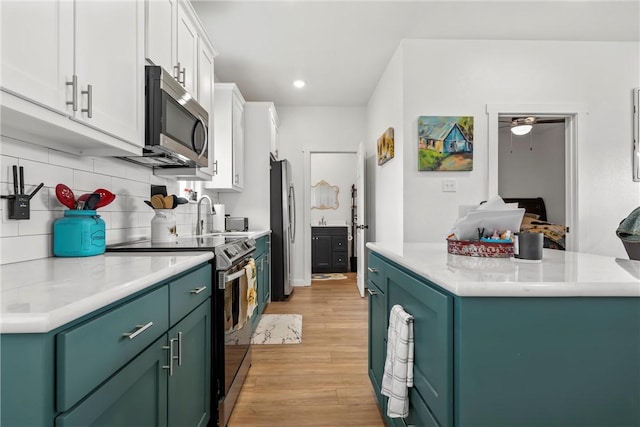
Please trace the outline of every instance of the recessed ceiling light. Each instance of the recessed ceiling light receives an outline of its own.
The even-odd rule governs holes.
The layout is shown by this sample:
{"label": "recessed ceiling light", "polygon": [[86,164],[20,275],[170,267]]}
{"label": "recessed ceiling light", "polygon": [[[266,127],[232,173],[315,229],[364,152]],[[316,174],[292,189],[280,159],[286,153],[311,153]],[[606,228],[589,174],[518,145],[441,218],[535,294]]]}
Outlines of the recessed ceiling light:
{"label": "recessed ceiling light", "polygon": [[297,88],[303,88],[306,84],[307,83],[303,80],[295,80],[293,83],[293,85]]}

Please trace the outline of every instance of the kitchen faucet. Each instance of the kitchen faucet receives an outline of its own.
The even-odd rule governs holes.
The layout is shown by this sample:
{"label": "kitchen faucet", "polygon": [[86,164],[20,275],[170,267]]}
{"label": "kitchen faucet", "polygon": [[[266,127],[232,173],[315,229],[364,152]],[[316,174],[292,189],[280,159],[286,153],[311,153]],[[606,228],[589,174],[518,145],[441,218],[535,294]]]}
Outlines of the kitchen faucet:
{"label": "kitchen faucet", "polygon": [[213,214],[213,205],[211,200],[209,196],[203,194],[197,203],[197,218],[196,231],[196,235],[204,234],[204,220],[201,220],[201,212],[200,208],[203,200],[207,200],[209,204],[209,211],[211,211],[207,214],[208,222],[208,232],[211,232],[212,222],[211,218]]}

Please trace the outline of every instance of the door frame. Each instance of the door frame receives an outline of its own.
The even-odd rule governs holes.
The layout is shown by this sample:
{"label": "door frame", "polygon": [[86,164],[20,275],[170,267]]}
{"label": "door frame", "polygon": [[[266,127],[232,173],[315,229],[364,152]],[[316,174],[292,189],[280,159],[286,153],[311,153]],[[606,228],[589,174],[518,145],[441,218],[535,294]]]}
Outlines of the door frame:
{"label": "door frame", "polygon": [[351,149],[339,150],[341,149],[320,149],[311,149],[303,151],[304,159],[303,190],[304,199],[303,206],[303,248],[304,252],[303,257],[303,279],[307,286],[311,285],[311,207],[311,196],[310,192],[311,184],[311,154],[353,154],[357,156],[357,150]]}
{"label": "door frame", "polygon": [[566,250],[571,251],[579,251],[578,190],[578,148],[586,143],[586,121],[588,110],[586,104],[487,104],[486,109],[488,117],[488,173],[487,200],[492,197],[498,195],[498,159],[499,117],[507,115],[558,116],[565,118],[565,208],[566,224],[570,230],[566,237]]}

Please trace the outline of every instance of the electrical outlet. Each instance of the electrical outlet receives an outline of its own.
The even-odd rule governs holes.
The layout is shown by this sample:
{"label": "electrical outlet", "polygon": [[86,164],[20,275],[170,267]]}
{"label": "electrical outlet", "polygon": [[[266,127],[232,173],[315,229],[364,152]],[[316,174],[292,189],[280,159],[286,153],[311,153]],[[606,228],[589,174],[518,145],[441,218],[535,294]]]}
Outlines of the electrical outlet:
{"label": "electrical outlet", "polygon": [[455,179],[443,179],[442,184],[442,191],[445,192],[456,192],[457,190],[457,183]]}

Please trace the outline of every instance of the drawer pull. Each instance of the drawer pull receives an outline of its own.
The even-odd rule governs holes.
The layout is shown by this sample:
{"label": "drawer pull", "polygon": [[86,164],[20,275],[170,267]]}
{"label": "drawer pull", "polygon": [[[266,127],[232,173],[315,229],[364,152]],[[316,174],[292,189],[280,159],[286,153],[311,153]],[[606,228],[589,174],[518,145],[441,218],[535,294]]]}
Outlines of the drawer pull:
{"label": "drawer pull", "polygon": [[367,288],[367,290],[369,294],[369,295],[374,296],[378,295],[378,292],[373,290],[369,288]]}
{"label": "drawer pull", "polygon": [[131,341],[143,332],[148,329],[153,325],[153,322],[148,322],[147,324],[143,325],[136,325],[137,330],[135,332],[129,333],[124,333],[123,336],[128,337]]}
{"label": "drawer pull", "polygon": [[368,267],[368,271],[371,273],[378,273],[378,269],[370,267]]}
{"label": "drawer pull", "polygon": [[162,366],[162,369],[168,369],[169,371],[169,376],[173,376],[173,363],[174,355],[173,357],[174,349],[174,341],[177,339],[170,339],[169,342],[169,346],[163,346],[162,349],[167,350],[168,350],[169,353],[168,358],[168,365],[166,365]]}
{"label": "drawer pull", "polygon": [[191,290],[190,293],[196,295],[207,289],[207,286],[203,286]]}
{"label": "drawer pull", "polygon": [[183,333],[182,332],[178,332],[178,339],[177,337],[178,343],[178,356],[173,358],[177,358],[178,362],[178,366],[181,366],[182,364],[182,337]]}

